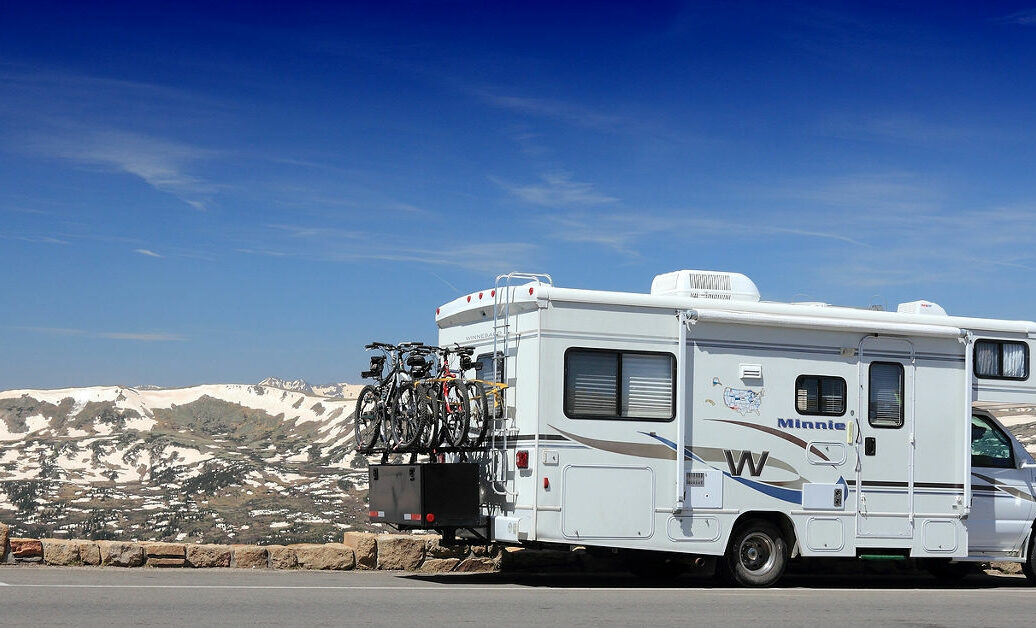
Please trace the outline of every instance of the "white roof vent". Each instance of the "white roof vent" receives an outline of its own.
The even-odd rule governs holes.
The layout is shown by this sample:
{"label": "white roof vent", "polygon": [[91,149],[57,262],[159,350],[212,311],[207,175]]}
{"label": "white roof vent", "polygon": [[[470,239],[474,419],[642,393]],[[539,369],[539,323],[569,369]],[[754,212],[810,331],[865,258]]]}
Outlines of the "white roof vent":
{"label": "white roof vent", "polygon": [[935,303],[925,300],[911,301],[913,302],[902,303],[897,306],[897,312],[901,313],[912,314],[942,316],[947,316],[947,312],[942,307]]}
{"label": "white roof vent", "polygon": [[652,282],[651,294],[661,296],[675,296],[735,301],[760,301],[760,295],[756,285],[745,275],[738,273],[692,270],[680,270],[655,276]]}

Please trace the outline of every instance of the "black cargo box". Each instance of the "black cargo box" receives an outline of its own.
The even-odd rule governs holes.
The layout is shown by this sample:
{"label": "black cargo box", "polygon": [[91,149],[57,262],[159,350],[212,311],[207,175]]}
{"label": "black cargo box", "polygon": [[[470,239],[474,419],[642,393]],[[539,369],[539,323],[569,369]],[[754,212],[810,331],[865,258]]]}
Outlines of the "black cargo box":
{"label": "black cargo box", "polygon": [[484,525],[484,517],[480,514],[479,497],[478,464],[473,463],[425,463],[421,464],[372,464],[369,468],[369,513],[371,522],[389,523],[401,527],[438,528],[472,528]]}

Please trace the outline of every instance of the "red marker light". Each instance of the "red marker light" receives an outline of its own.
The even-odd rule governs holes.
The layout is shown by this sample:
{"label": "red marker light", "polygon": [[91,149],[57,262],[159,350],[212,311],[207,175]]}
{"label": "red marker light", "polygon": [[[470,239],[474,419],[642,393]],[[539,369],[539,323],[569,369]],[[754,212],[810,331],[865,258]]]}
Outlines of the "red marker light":
{"label": "red marker light", "polygon": [[470,304],[471,299],[471,295],[468,295],[467,298],[467,302],[469,302]]}
{"label": "red marker light", "polygon": [[543,479],[543,486],[544,490],[549,490],[550,486],[549,484],[549,480],[546,476]]}
{"label": "red marker light", "polygon": [[479,296],[480,301],[483,297],[483,292],[480,292],[479,295]]}
{"label": "red marker light", "polygon": [[442,308],[437,308],[436,310],[436,314],[439,315],[440,313],[440,309]]}
{"label": "red marker light", "polygon": [[534,291],[534,289],[535,288],[531,287],[529,289],[529,294],[532,295],[533,295]]}
{"label": "red marker light", "polygon": [[373,510],[371,511],[369,511],[369,516],[373,518],[375,518],[378,516],[378,512]]}
{"label": "red marker light", "polygon": [[519,450],[516,453],[515,461],[516,459],[516,467],[520,469],[527,469],[529,465],[529,452],[526,450]]}
{"label": "red marker light", "polygon": [[425,520],[429,523],[433,523],[435,520],[435,515],[432,513],[427,513],[425,516]]}
{"label": "red marker light", "polygon": [[495,291],[496,293],[495,289],[491,291],[491,296],[495,297]]}

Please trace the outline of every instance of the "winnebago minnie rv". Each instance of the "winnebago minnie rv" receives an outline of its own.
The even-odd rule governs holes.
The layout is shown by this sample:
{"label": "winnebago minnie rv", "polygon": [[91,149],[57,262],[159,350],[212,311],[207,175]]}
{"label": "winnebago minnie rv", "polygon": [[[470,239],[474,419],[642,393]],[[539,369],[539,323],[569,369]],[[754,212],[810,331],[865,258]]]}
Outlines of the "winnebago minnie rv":
{"label": "winnebago minnie rv", "polygon": [[[556,288],[548,276],[512,273],[498,278],[495,287],[455,299],[436,310],[440,345],[474,345],[482,379],[507,382],[503,403],[483,448],[464,457],[479,463],[479,481],[440,484],[439,492],[467,492],[482,533],[498,542],[577,545],[612,548],[637,557],[716,556],[721,567],[743,585],[767,586],[777,581],[790,558],[892,553],[924,559],[936,574],[962,576],[969,562],[993,560],[1021,562],[1030,581],[1034,581],[1033,523],[1036,512],[1033,457],[990,414],[973,408],[976,402],[1036,402],[1036,383],[1029,364],[1036,323],[948,316],[940,306],[923,300],[900,305],[895,313],[816,304],[762,302],[754,282],[738,273],[684,270],[656,276],[648,294]],[[439,528],[450,538],[456,529],[427,521],[422,513],[395,520],[390,506],[375,519],[407,527]],[[379,489],[372,464],[371,507],[394,500]]]}

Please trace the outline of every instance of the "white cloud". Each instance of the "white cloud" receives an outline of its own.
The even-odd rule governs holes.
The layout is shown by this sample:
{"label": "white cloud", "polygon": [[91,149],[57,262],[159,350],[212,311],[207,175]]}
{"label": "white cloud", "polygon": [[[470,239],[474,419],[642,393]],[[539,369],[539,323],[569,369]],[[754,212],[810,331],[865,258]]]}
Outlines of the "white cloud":
{"label": "white cloud", "polygon": [[597,205],[617,202],[617,198],[596,191],[593,184],[571,180],[571,174],[563,172],[544,173],[540,178],[540,182],[528,184],[514,184],[506,182],[491,176],[490,180],[525,202],[548,207],[562,207],[578,205]]}
{"label": "white cloud", "polygon": [[1036,25],[1036,8],[1022,10],[1005,16],[993,19],[996,22],[1028,26]]}
{"label": "white cloud", "polygon": [[133,251],[141,255],[148,256],[158,258],[164,257],[163,256],[155,252],[148,249],[138,248]]}
{"label": "white cloud", "polygon": [[188,172],[198,162],[216,157],[217,152],[142,134],[111,130],[103,130],[54,135],[35,140],[29,144],[39,153],[68,160],[79,164],[99,167],[136,176],[155,189],[174,196],[195,209],[204,210],[206,201],[217,187]]}
{"label": "white cloud", "polygon": [[179,341],[185,339],[181,335],[163,332],[95,332],[74,328],[47,327],[27,326],[16,328],[23,330],[53,336],[78,336],[118,340],[124,340],[148,342],[167,341]]}

